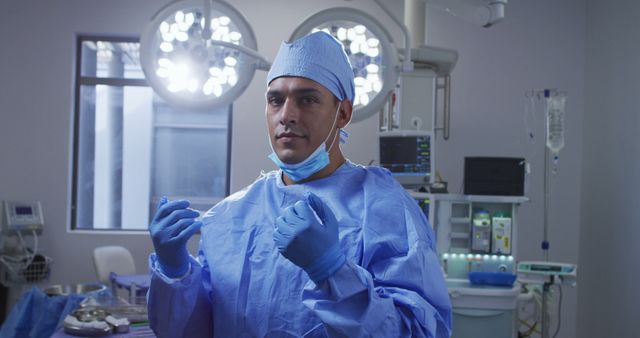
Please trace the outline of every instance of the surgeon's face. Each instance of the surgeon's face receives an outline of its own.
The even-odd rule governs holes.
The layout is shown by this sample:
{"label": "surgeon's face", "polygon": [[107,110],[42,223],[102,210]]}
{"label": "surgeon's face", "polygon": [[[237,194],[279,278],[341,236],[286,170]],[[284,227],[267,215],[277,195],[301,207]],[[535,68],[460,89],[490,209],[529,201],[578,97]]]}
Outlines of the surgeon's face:
{"label": "surgeon's face", "polygon": [[335,136],[338,127],[342,127],[346,125],[339,116],[334,129],[331,128],[336,117],[336,111],[339,102],[331,92],[317,82],[302,77],[281,77],[272,81],[268,87],[266,95],[266,118],[271,142],[277,155],[283,162],[292,164],[300,162],[307,158],[329,136],[327,144],[327,150]]}

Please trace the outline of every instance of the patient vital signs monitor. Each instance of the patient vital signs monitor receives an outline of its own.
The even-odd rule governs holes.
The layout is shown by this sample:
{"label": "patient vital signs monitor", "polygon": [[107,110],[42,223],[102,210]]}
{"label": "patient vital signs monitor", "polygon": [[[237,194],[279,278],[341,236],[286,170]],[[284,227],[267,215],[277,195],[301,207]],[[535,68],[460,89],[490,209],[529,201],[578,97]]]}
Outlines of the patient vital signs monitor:
{"label": "patient vital signs monitor", "polygon": [[399,182],[405,186],[409,186],[426,185],[431,182],[432,176],[433,161],[432,136],[431,132],[417,131],[392,131],[388,132],[380,133],[379,137],[380,145],[380,165],[391,171],[393,175]]}

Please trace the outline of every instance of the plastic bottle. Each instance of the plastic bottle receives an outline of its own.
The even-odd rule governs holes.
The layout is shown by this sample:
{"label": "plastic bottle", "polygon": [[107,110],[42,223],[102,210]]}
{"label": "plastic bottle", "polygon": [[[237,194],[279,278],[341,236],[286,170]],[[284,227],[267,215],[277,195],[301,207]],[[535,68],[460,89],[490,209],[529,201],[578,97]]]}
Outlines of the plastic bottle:
{"label": "plastic bottle", "polygon": [[566,96],[561,95],[547,97],[547,124],[546,122],[547,133],[546,146],[556,155],[564,146],[564,120]]}

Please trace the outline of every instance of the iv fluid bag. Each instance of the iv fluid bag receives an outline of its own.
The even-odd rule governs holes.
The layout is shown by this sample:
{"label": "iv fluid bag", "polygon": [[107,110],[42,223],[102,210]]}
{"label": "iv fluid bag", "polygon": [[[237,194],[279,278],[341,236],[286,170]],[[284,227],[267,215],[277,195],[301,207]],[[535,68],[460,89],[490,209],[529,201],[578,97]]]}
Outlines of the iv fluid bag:
{"label": "iv fluid bag", "polygon": [[566,96],[564,95],[558,95],[547,98],[547,124],[546,122],[547,133],[546,146],[554,153],[558,153],[564,146],[564,120]]}

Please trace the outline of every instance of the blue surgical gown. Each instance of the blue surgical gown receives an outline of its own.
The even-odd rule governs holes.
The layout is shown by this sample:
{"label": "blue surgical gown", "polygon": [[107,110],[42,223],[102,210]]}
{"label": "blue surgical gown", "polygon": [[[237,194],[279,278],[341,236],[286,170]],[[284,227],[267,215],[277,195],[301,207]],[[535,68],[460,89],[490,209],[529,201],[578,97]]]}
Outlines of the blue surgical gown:
{"label": "blue surgical gown", "polygon": [[[449,337],[451,332],[451,306],[436,252],[434,234],[423,213],[415,202],[384,168],[359,166],[347,161],[328,177],[302,184],[285,186],[280,171],[267,172],[245,189],[228,197],[208,211],[203,219],[202,235],[197,259],[192,258],[190,272],[181,279],[171,279],[160,273],[154,254],[149,258],[153,274],[148,301],[150,324],[159,337]],[[333,211],[340,225],[339,234],[341,248],[348,261],[337,273],[318,285],[311,281],[305,272],[280,254],[273,241],[274,221],[285,208],[302,199],[307,192],[312,192],[321,198]]]}

